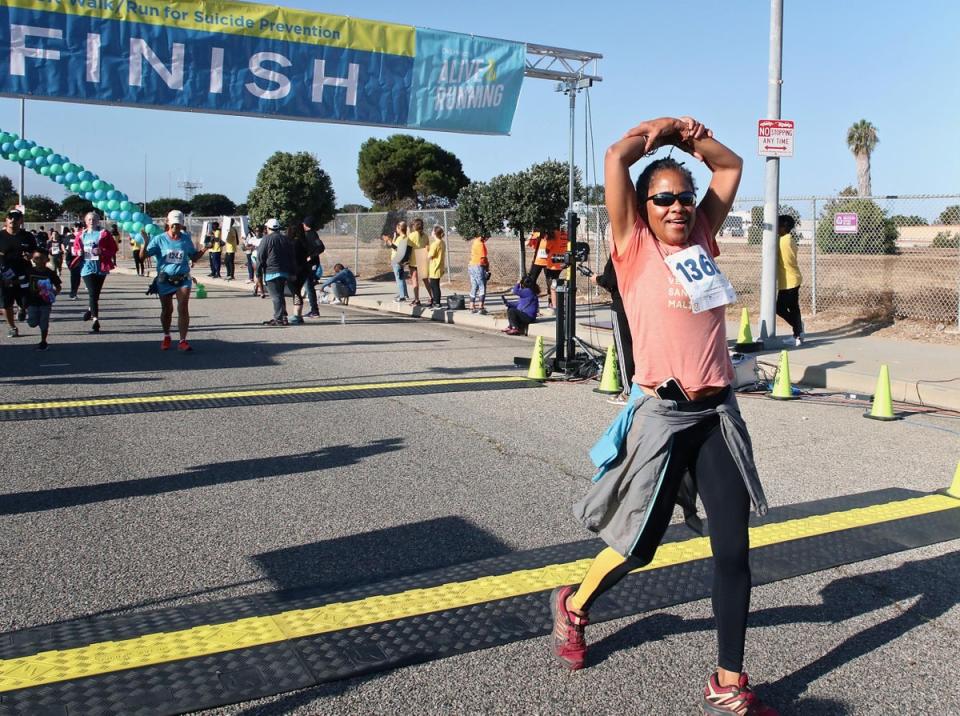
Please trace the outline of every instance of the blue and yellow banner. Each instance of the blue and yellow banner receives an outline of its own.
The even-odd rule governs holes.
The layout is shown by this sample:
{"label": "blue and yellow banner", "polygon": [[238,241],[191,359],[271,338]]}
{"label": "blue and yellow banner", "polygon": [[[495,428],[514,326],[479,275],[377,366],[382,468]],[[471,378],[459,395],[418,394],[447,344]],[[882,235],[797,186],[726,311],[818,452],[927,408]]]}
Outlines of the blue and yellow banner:
{"label": "blue and yellow banner", "polygon": [[157,2],[153,0],[5,0],[0,10],[0,95],[317,121],[492,134],[509,134],[524,74],[524,44],[245,2]]}

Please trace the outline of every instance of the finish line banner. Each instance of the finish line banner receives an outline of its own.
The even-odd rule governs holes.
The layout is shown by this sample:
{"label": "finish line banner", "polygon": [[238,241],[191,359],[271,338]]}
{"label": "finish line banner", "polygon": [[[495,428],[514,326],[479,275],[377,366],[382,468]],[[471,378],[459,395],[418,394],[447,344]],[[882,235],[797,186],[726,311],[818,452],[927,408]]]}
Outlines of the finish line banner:
{"label": "finish line banner", "polygon": [[242,2],[165,2],[130,0],[5,0],[0,10],[0,95],[155,108],[472,133],[509,134],[522,83],[526,51],[523,44],[454,33]]}

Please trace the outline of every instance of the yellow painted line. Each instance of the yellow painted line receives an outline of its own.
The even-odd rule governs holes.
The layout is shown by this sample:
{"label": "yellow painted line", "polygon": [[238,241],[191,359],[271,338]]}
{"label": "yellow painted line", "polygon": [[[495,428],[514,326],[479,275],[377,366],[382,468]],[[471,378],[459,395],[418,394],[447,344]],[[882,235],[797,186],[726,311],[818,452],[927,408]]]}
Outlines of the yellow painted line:
{"label": "yellow painted line", "polygon": [[[253,618],[171,632],[153,634],[116,642],[106,642],[0,661],[0,692],[203,656],[452,609],[544,591],[581,580],[592,559],[580,560],[442,585]],[[960,509],[960,500],[938,494],[764,525],[750,530],[751,549],[953,509]],[[711,553],[707,537],[662,545],[651,564],[638,571],[647,571],[708,558]]]}
{"label": "yellow painted line", "polygon": [[531,381],[524,377],[489,377],[438,379],[347,385],[313,386],[308,387],[267,389],[198,393],[172,394],[137,397],[95,398],[40,402],[0,404],[0,411],[16,411],[62,409],[70,408],[158,404],[175,402],[265,397],[290,396],[387,389],[426,387],[457,385],[527,383]]}

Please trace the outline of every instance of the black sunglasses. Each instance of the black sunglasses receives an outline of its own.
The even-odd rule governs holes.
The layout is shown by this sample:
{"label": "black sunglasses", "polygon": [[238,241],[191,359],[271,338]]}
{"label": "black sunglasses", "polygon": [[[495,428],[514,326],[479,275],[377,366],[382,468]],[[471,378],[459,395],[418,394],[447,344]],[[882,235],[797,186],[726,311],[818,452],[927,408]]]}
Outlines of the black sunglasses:
{"label": "black sunglasses", "polygon": [[647,197],[647,201],[652,201],[656,206],[663,207],[667,207],[672,206],[678,200],[682,206],[693,206],[696,201],[696,194],[692,191],[685,191],[677,194],[666,192],[659,193]]}

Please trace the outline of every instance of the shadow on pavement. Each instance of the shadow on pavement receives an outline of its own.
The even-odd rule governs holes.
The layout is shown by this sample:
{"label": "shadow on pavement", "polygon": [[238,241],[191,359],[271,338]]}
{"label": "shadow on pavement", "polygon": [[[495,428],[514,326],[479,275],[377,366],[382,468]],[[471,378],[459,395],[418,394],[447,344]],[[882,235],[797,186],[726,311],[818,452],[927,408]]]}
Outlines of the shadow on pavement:
{"label": "shadow on pavement", "polygon": [[312,592],[340,589],[406,576],[474,561],[509,554],[512,550],[498,538],[461,517],[448,516],[429,520],[396,526],[264,553],[253,557],[264,573],[280,591],[306,587]]}
{"label": "shadow on pavement", "polygon": [[[896,606],[898,613],[841,641],[797,671],[771,683],[760,684],[756,689],[762,698],[785,714],[818,714],[842,716],[851,712],[850,706],[838,701],[802,697],[808,685],[848,663],[884,647],[917,627],[928,625],[960,602],[960,552],[905,563],[895,568],[840,578],[825,586],[820,592],[821,604],[778,607],[756,611],[750,614],[749,628],[788,628],[797,623],[834,624],[866,615],[878,610]],[[617,651],[664,639],[671,636],[714,629],[714,619],[685,619],[676,615],[662,612],[648,616],[591,646],[589,661],[593,664],[600,663]],[[916,599],[911,606],[905,606],[902,602]],[[910,668],[903,663],[898,668]]]}
{"label": "shadow on pavement", "polygon": [[373,441],[364,445],[336,445],[300,454],[229,461],[192,467],[183,472],[133,480],[14,493],[0,495],[0,515],[20,514],[99,503],[112,500],[151,496],[167,493],[265,478],[282,477],[352,465],[370,456],[401,450],[403,441],[400,437]]}

